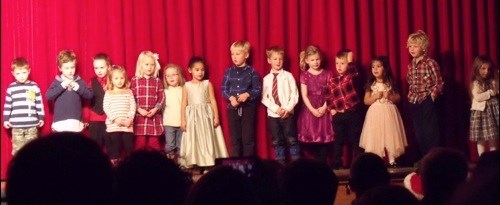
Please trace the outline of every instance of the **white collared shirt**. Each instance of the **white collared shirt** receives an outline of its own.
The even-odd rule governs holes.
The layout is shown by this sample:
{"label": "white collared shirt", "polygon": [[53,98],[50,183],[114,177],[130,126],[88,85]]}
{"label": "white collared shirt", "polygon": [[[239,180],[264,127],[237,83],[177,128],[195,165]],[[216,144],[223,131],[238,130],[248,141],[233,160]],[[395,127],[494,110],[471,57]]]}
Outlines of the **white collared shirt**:
{"label": "white collared shirt", "polygon": [[[278,97],[282,108],[292,113],[294,108],[298,102],[298,97],[299,97],[297,85],[293,75],[289,72],[282,69],[277,76],[277,81]],[[274,101],[272,93],[273,80],[274,76],[271,70],[271,72],[263,78],[263,83],[262,98],[261,102],[267,107],[268,116],[276,118],[280,116],[277,113],[279,106]]]}

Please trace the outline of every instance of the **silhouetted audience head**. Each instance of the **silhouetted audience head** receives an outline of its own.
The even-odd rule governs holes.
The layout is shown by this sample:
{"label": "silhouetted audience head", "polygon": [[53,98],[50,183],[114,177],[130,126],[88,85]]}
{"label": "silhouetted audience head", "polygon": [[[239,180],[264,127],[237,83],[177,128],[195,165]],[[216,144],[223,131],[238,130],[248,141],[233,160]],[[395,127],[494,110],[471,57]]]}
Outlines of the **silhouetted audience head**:
{"label": "silhouetted audience head", "polygon": [[184,172],[171,160],[157,151],[151,150],[141,150],[134,152],[118,165],[115,171],[115,204],[145,204],[152,205],[161,204],[165,205],[169,204],[174,205],[179,204],[183,204],[193,180],[188,174]]}
{"label": "silhouetted audience head", "polygon": [[254,174],[250,178],[251,183],[256,194],[257,204],[280,204],[282,197],[281,193],[279,191],[279,176],[284,166],[276,160],[257,159],[254,167]]}
{"label": "silhouetted audience head", "polygon": [[390,184],[390,175],[386,167],[385,163],[383,159],[377,155],[373,153],[362,153],[352,162],[350,170],[350,174],[349,185],[352,191],[355,192],[357,198],[362,197],[363,193],[372,188],[377,186],[386,185]]}
{"label": "silhouetted audience head", "polygon": [[425,204],[448,204],[449,201],[452,195],[460,184],[464,183],[466,179],[468,171],[468,166],[465,157],[459,152],[455,150],[447,148],[435,148],[428,152],[424,157],[419,171],[421,175],[424,197],[422,201]]}
{"label": "silhouetted audience head", "polygon": [[335,174],[327,164],[317,161],[306,159],[299,159],[286,166],[283,172],[282,186],[283,192],[283,201],[285,205],[292,205],[290,204],[299,205],[304,204],[327,205],[332,205],[335,201],[338,185],[338,180]]}
{"label": "silhouetted audience head", "polygon": [[383,186],[378,186],[371,189],[365,192],[353,205],[417,205],[421,202],[409,191],[405,188],[401,186],[397,185],[381,185]]}
{"label": "silhouetted audience head", "polygon": [[489,204],[500,204],[500,199],[498,193],[500,192],[499,163],[499,158],[500,154],[498,150],[494,151],[486,152],[481,155],[479,159],[476,167],[473,171],[470,180],[458,189],[455,193],[451,204],[462,205]]}
{"label": "silhouetted audience head", "polygon": [[24,146],[11,161],[9,165],[6,192],[7,200],[10,205],[23,204],[109,204],[111,199],[112,181],[112,169],[108,158],[96,143],[80,133],[59,132],[50,134],[47,136],[38,138]]}
{"label": "silhouetted audience head", "polygon": [[249,179],[243,173],[228,166],[219,166],[214,168],[200,178],[193,186],[188,196],[186,203],[188,205],[216,205],[220,204],[229,205],[235,204],[242,205],[252,205],[256,204],[255,196]]}

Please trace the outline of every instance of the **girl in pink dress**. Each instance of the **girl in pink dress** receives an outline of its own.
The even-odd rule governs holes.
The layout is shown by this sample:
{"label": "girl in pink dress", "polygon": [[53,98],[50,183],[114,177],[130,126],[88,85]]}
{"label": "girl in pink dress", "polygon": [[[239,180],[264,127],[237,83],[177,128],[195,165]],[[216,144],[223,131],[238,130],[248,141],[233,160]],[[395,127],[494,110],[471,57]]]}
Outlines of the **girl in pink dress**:
{"label": "girl in pink dress", "polygon": [[328,143],[333,142],[334,136],[331,124],[331,116],[327,111],[327,105],[324,96],[324,90],[326,89],[327,81],[331,75],[331,71],[321,68],[321,54],[319,49],[311,45],[306,48],[306,50],[300,53],[300,65],[302,71],[300,75],[300,88],[303,105],[300,110],[297,123],[298,139],[302,144],[313,145],[305,147],[314,149],[314,157],[319,160],[325,162],[328,150]]}
{"label": "girl in pink dress", "polygon": [[400,95],[394,88],[389,61],[386,57],[377,57],[372,59],[371,68],[371,75],[366,87],[364,99],[364,103],[369,106],[365,119],[361,135],[359,146],[365,149],[365,152],[371,152],[383,157],[385,156],[385,151],[387,151],[390,166],[395,167],[396,165],[395,159],[404,153],[404,150],[407,143],[404,126],[399,112],[395,104],[400,101]]}

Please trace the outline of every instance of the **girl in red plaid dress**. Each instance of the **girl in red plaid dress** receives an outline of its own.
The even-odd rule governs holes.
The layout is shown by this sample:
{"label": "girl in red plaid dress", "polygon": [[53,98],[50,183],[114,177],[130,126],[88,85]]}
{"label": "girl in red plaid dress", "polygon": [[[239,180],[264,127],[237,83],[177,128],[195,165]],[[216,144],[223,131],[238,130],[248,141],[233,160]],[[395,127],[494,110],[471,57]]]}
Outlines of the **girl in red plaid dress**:
{"label": "girl in red plaid dress", "polygon": [[134,130],[136,138],[135,145],[136,150],[137,149],[150,147],[161,152],[160,136],[163,132],[162,117],[161,108],[164,101],[164,91],[162,83],[158,75],[159,75],[160,65],[158,61],[158,54],[153,53],[150,51],[143,51],[138,58],[135,75],[131,81],[131,86],[137,106],[137,110],[134,125]]}

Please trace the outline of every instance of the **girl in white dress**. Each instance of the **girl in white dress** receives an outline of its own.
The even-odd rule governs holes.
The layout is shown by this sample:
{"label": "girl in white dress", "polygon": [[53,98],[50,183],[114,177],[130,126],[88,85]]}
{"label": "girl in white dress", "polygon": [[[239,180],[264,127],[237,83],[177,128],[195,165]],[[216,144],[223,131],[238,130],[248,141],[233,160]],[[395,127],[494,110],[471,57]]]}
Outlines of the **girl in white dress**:
{"label": "girl in white dress", "polygon": [[395,104],[400,101],[400,96],[398,92],[394,90],[394,84],[392,78],[390,65],[388,59],[382,56],[372,59],[371,68],[372,73],[366,87],[364,103],[369,106],[365,119],[360,140],[360,147],[364,148],[366,152],[371,152],[385,158],[385,151],[387,151],[390,167],[397,167],[395,160],[398,156],[402,155],[407,144],[404,126],[399,112]]}
{"label": "girl in white dress", "polygon": [[201,167],[206,167],[213,166],[216,158],[226,158],[228,155],[222,131],[220,125],[217,106],[215,99],[213,86],[208,80],[204,80],[205,74],[205,64],[203,59],[199,57],[193,57],[189,63],[189,72],[192,76],[192,80],[185,83],[183,90],[181,108],[181,128],[184,132],[181,141],[179,157],[179,162],[182,166],[190,168],[194,166]]}

